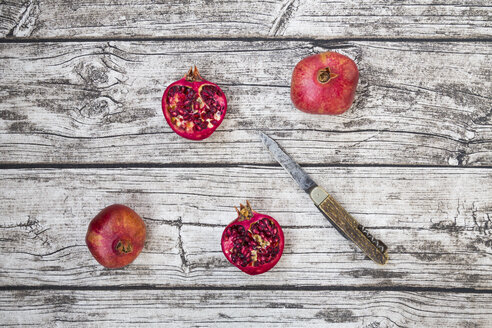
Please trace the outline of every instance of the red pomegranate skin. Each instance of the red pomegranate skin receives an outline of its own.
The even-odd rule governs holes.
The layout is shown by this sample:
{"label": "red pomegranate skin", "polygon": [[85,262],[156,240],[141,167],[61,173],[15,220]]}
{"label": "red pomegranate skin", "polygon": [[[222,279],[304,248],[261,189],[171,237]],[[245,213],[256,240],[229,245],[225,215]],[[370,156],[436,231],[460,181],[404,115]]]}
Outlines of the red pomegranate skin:
{"label": "red pomegranate skin", "polygon": [[125,205],[115,204],[105,208],[96,215],[92,220],[89,225],[86,237],[86,243],[91,253],[100,264],[107,268],[121,268],[133,262],[143,249],[146,236],[146,229],[145,224],[141,217],[134,211]]}
{"label": "red pomegranate skin", "polygon": [[343,113],[350,108],[353,103],[359,78],[359,74],[358,69],[354,61],[348,57],[335,52],[325,52],[304,58],[295,67],[292,75],[291,88],[291,99],[295,107],[304,112],[314,114],[326,114],[335,115]]}

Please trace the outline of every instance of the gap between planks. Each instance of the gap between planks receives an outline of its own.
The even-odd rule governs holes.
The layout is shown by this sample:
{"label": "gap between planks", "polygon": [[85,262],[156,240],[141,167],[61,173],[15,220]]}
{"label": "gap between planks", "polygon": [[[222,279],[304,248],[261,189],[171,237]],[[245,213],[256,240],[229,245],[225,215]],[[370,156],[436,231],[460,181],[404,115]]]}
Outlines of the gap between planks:
{"label": "gap between planks", "polygon": [[[215,163],[137,163],[139,162],[132,163],[122,162],[120,163],[14,163],[0,163],[0,170],[35,169],[109,169],[132,168],[154,168],[158,169],[163,168],[230,168],[253,167],[265,168],[278,167],[282,166],[277,163]],[[338,163],[334,164],[328,163],[315,163],[317,164],[297,162],[301,167],[308,168],[399,168],[420,168],[425,169],[442,168],[457,169],[455,168],[466,169],[492,169],[492,165],[488,166],[458,166],[454,165],[412,164],[367,164],[345,163]]]}
{"label": "gap between planks", "polygon": [[170,287],[150,285],[131,285],[109,286],[71,286],[49,285],[34,286],[20,285],[0,286],[0,291],[56,290],[61,291],[122,291],[145,290],[154,290],[171,291],[175,290],[190,291],[234,291],[238,290],[249,291],[334,291],[363,292],[370,291],[403,292],[449,293],[462,294],[492,294],[492,289],[482,289],[459,287],[448,288],[436,287],[420,287],[399,285],[397,286],[347,286],[343,285],[337,286],[318,286],[284,285],[280,286],[268,285],[251,285],[228,287],[204,286],[174,286]]}
{"label": "gap between planks", "polygon": [[84,37],[62,38],[14,38],[8,37],[0,38],[0,43],[79,43],[102,42],[159,42],[194,41],[198,42],[217,41],[244,42],[265,42],[274,41],[297,42],[328,43],[347,42],[392,42],[396,43],[407,42],[419,43],[432,42],[440,43],[461,42],[467,43],[486,42],[492,42],[492,37],[479,37],[467,38],[453,37],[445,38],[441,37],[429,38],[415,37],[417,38],[405,37],[398,38],[392,37],[363,37],[341,38],[329,38],[283,37],[275,37],[270,37],[178,37],[174,38],[170,37]]}

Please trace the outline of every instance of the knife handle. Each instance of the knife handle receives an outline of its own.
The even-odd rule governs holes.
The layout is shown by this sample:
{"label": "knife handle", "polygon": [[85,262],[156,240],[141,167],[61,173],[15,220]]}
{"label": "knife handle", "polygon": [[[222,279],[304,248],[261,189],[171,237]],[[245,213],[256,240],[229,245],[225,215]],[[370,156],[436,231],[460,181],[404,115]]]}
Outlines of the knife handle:
{"label": "knife handle", "polygon": [[370,258],[377,263],[383,265],[388,261],[387,248],[383,242],[375,238],[344,209],[337,201],[322,188],[317,186],[310,191],[310,196],[318,208],[323,214],[343,236],[353,242]]}

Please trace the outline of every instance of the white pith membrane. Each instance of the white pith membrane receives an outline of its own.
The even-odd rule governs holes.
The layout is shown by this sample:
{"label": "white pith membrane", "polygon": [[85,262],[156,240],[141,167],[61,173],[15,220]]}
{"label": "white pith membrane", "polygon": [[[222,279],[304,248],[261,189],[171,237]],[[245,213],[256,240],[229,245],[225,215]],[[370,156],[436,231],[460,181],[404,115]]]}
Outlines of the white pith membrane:
{"label": "white pith membrane", "polygon": [[[270,245],[270,242],[267,240],[263,240],[261,236],[256,234],[252,234],[253,239],[259,244],[259,248],[265,248],[265,247]],[[257,261],[258,249],[255,249],[251,250],[251,257],[253,266]]]}

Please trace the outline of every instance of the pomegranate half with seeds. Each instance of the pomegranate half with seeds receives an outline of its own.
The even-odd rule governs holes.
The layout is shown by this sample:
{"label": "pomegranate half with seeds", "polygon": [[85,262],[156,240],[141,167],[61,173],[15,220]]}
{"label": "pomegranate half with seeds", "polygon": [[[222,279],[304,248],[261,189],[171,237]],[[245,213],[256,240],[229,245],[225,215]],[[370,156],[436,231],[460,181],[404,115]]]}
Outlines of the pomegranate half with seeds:
{"label": "pomegranate half with seeds", "polygon": [[238,217],[226,227],[223,233],[221,241],[222,250],[227,259],[234,265],[244,272],[251,275],[255,275],[263,273],[269,270],[275,266],[282,256],[284,245],[284,237],[282,229],[276,220],[270,216],[254,212],[251,207],[248,201],[246,206],[241,204],[239,210],[235,208],[238,213]]}
{"label": "pomegranate half with seeds", "polygon": [[170,127],[179,135],[185,138],[195,140],[201,140],[210,136],[218,127],[222,122],[226,113],[227,107],[227,101],[225,95],[222,91],[219,86],[202,78],[196,67],[189,69],[187,74],[181,79],[173,83],[167,87],[163,95],[162,102],[162,109],[166,120]]}

